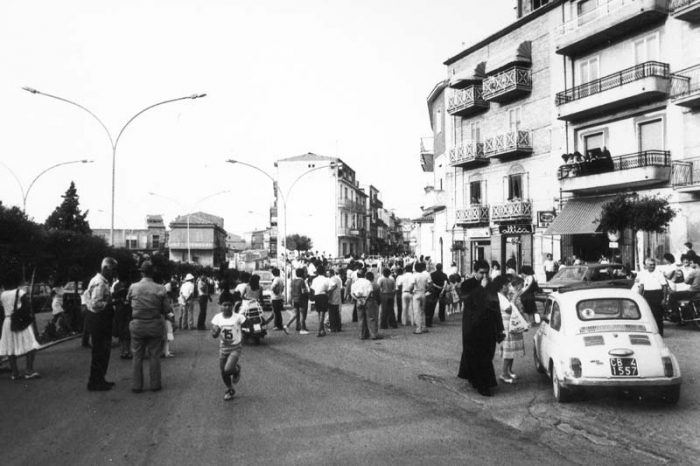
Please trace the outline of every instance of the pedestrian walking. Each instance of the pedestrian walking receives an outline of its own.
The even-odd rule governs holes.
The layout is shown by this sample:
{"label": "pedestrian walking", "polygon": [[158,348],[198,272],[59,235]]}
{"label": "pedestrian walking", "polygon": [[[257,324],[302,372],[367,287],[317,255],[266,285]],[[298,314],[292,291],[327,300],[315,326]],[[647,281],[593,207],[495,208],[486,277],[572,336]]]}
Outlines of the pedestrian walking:
{"label": "pedestrian walking", "polygon": [[151,391],[158,391],[162,389],[161,367],[160,360],[165,329],[164,317],[173,312],[164,286],[153,282],[154,267],[150,261],[144,261],[140,268],[142,280],[130,286],[126,299],[132,309],[133,317],[129,326],[131,333],[131,350],[133,354],[132,369],[132,392],[141,393],[144,387],[143,368],[143,361],[147,347],[149,355],[149,382]]}
{"label": "pedestrian walking", "polygon": [[[222,379],[227,389],[224,395],[224,400],[229,401],[233,399],[235,392],[233,385],[240,381],[241,369],[239,362],[242,350],[242,335],[241,326],[246,323],[246,317],[238,313],[242,302],[233,298],[229,291],[224,291],[219,297],[221,312],[216,314],[211,322],[212,328],[212,338],[220,338],[219,353],[219,364]],[[234,304],[236,310],[234,314]]]}
{"label": "pedestrian walking", "polygon": [[414,267],[414,271],[413,276],[415,283],[413,290],[413,299],[412,304],[413,308],[415,329],[414,334],[418,334],[427,333],[425,312],[426,304],[426,292],[430,289],[431,283],[430,275],[426,270],[426,266],[424,262],[417,262]]}
{"label": "pedestrian walking", "polygon": [[283,322],[282,313],[284,305],[285,291],[285,285],[284,281],[280,276],[280,270],[276,267],[271,270],[273,278],[270,288],[271,294],[271,304],[274,315],[274,328],[278,330],[284,330],[286,333],[286,329]]}
{"label": "pedestrian walking", "polygon": [[502,360],[502,370],[499,379],[503,382],[509,384],[514,384],[519,377],[513,371],[513,365],[515,357],[521,357],[525,356],[524,336],[523,332],[516,333],[510,332],[510,322],[513,310],[517,310],[522,316],[523,308],[521,298],[524,287],[524,281],[521,277],[515,276],[509,281],[507,276],[500,276],[493,280],[493,288],[497,290],[505,338],[500,344],[500,353]]}
{"label": "pedestrian walking", "polygon": [[546,281],[550,281],[553,277],[555,275],[558,264],[553,260],[553,256],[550,252],[546,255],[546,259],[543,264],[546,278]]}
{"label": "pedestrian walking", "polygon": [[112,327],[114,314],[114,310],[109,281],[114,277],[118,263],[114,258],[107,257],[102,260],[100,271],[90,280],[87,290],[87,322],[92,342],[92,354],[89,378],[87,388],[91,391],[102,391],[109,390],[116,384],[105,379],[109,366],[111,351]]}
{"label": "pedestrian walking", "polygon": [[398,327],[395,313],[394,312],[394,305],[396,285],[393,277],[391,277],[391,272],[389,268],[384,268],[382,271],[382,275],[377,282],[380,293],[380,301],[381,305],[380,316],[380,329],[396,328]]}
{"label": "pedestrian walking", "polygon": [[207,311],[208,303],[212,301],[210,292],[211,284],[210,279],[206,275],[202,274],[197,281],[198,300],[199,306],[199,312],[197,320],[197,330],[206,330],[205,324]]}
{"label": "pedestrian walking", "polygon": [[194,311],[195,293],[194,276],[189,272],[185,277],[184,281],[180,288],[179,297],[179,302],[181,311],[179,318],[179,327],[184,330],[194,330]]}
{"label": "pedestrian walking", "polygon": [[[0,294],[0,300],[4,313],[4,321],[2,325],[2,334],[0,338],[0,356],[7,356],[11,367],[11,380],[15,381],[23,379],[35,379],[40,378],[40,374],[34,370],[34,364],[36,352],[40,347],[35,335],[32,323],[33,319],[30,309],[30,303],[26,291],[20,288],[19,273],[8,275],[6,279],[6,290]],[[25,356],[25,374],[20,374],[16,360],[18,356]],[[13,314],[23,315],[24,324],[19,325],[19,318],[17,324],[13,322]]]}

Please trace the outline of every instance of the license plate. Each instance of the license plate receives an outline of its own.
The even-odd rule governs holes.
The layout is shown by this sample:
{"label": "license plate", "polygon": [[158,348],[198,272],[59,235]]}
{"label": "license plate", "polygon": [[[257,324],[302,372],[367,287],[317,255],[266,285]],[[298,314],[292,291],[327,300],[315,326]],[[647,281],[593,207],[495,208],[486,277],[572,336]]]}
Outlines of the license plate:
{"label": "license plate", "polygon": [[633,377],[638,376],[638,370],[636,360],[635,358],[611,358],[610,360],[611,372],[612,376],[619,377]]}
{"label": "license plate", "polygon": [[254,331],[258,332],[261,331],[261,325],[259,324],[254,324],[253,329],[254,327]]}

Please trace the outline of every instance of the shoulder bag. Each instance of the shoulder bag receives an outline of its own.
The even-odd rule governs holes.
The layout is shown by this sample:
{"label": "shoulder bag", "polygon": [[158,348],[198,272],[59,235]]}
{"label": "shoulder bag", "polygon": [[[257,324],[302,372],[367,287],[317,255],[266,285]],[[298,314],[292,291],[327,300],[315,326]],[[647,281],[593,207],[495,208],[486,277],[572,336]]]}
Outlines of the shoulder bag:
{"label": "shoulder bag", "polygon": [[[13,312],[11,316],[11,331],[15,332],[19,332],[24,330],[31,325],[32,321],[31,311],[27,305],[19,299],[19,288],[16,293],[14,308]],[[20,302],[20,306],[18,309],[18,300]]]}

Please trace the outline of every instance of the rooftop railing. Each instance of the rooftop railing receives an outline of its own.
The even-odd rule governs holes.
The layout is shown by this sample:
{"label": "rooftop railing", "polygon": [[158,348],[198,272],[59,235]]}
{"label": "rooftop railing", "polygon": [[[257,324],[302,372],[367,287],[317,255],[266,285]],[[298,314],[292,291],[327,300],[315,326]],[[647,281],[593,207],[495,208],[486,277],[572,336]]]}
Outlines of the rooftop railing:
{"label": "rooftop railing", "polygon": [[649,61],[601,78],[575,87],[566,91],[560,92],[556,95],[556,104],[560,105],[577,100],[628,84],[649,77],[657,77],[670,78],[669,64],[653,61]]}

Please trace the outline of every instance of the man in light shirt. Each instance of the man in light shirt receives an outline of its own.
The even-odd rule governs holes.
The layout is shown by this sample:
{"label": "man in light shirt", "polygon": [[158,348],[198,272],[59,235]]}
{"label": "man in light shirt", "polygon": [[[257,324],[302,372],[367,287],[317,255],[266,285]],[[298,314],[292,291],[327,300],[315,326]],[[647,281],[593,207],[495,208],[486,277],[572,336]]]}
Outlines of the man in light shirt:
{"label": "man in light shirt", "polygon": [[415,270],[413,275],[415,280],[415,284],[412,305],[413,303],[414,321],[415,329],[414,334],[418,334],[427,333],[425,318],[426,293],[432,284],[430,275],[426,270],[426,264],[423,262],[417,262],[415,265]]}
{"label": "man in light shirt", "polygon": [[415,325],[415,314],[412,307],[413,296],[415,287],[415,280],[412,267],[410,264],[406,269],[404,273],[398,276],[398,282],[401,289],[402,311],[401,319],[402,325]]}
{"label": "man in light shirt", "polygon": [[371,282],[365,278],[365,273],[364,269],[358,269],[356,274],[357,278],[352,285],[351,291],[351,295],[356,302],[357,312],[360,331],[360,339],[365,340],[369,338],[373,339],[377,339],[378,335],[375,330],[376,325],[369,325],[368,319],[372,318],[376,321],[378,316],[372,316],[368,315],[369,306],[366,302],[370,299],[376,299],[372,296],[373,287]]}
{"label": "man in light shirt", "polygon": [[663,336],[663,317],[664,313],[663,306],[663,302],[667,286],[667,281],[663,274],[658,270],[656,270],[656,261],[652,258],[645,258],[644,265],[645,270],[640,271],[637,275],[636,282],[638,285],[639,292],[645,299],[649,305],[655,318],[660,335]]}

